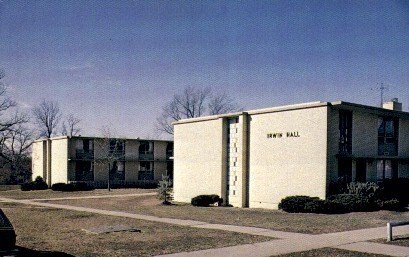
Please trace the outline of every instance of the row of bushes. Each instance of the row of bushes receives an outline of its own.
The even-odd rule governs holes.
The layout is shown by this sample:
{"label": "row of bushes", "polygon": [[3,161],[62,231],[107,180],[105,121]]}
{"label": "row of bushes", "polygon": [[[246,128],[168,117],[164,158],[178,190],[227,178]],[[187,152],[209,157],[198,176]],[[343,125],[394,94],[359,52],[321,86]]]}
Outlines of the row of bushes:
{"label": "row of bushes", "polygon": [[90,191],[95,189],[93,185],[89,185],[85,182],[75,182],[67,184],[63,183],[56,183],[51,186],[51,189],[54,191],[73,192],[74,191]]}
{"label": "row of bushes", "polygon": [[350,194],[359,195],[367,197],[385,200],[397,199],[399,201],[406,204],[409,204],[409,196],[408,192],[409,184],[409,178],[386,179],[376,183],[372,182],[360,183],[356,182],[348,183],[345,179],[341,178],[338,181],[330,183],[329,192],[330,195],[343,194]]}
{"label": "row of bushes", "polygon": [[317,213],[332,214],[354,212],[385,210],[398,211],[404,210],[405,204],[402,204],[399,200],[395,199],[381,200],[353,194],[340,194],[331,196],[326,200],[322,200],[317,197],[301,196],[292,196],[284,198],[280,203],[278,207],[286,212],[297,213]]}
{"label": "row of bushes", "polygon": [[361,183],[355,182],[349,183],[345,183],[341,180],[331,185],[330,190],[333,194],[326,200],[322,200],[317,197],[299,196],[292,196],[284,198],[279,205],[279,209],[289,212],[331,213],[343,213],[359,211],[367,211],[388,210],[397,211],[404,210],[409,202],[409,196],[408,192],[409,184],[409,179],[400,178],[398,179],[388,179],[378,183],[371,182]]}
{"label": "row of bushes", "polygon": [[[67,184],[65,183],[56,183],[51,186],[52,191],[86,191],[93,190],[96,188],[107,188],[107,181],[100,182],[102,181],[97,182],[93,181],[87,182],[77,181],[79,182],[71,182]],[[157,181],[138,181],[134,182],[120,181],[121,182],[115,181],[110,181],[110,189],[129,188],[133,188],[152,189],[157,188],[158,184]],[[48,185],[39,175],[34,181],[25,183],[20,185],[21,190],[24,191],[40,190],[44,190],[48,189]]]}

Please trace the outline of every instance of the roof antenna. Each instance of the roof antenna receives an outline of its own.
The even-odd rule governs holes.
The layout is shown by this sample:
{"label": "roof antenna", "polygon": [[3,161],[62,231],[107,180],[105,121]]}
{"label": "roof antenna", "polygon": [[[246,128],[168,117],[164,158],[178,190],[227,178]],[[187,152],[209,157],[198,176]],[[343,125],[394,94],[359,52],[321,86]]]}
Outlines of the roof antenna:
{"label": "roof antenna", "polygon": [[371,90],[378,91],[380,91],[380,99],[381,97],[380,107],[383,107],[384,99],[384,92],[388,90],[389,90],[389,85],[383,84],[385,83],[380,83],[380,86],[375,88],[371,88]]}

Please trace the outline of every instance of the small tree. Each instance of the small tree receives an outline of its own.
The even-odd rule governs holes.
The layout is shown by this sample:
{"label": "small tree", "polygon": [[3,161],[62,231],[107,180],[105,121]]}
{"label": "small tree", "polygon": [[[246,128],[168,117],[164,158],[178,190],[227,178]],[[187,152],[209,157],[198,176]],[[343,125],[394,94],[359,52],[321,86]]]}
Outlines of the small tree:
{"label": "small tree", "polygon": [[115,179],[114,174],[112,174],[116,172],[116,168],[115,163],[122,161],[124,161],[125,157],[124,147],[126,141],[113,136],[113,133],[111,129],[107,127],[103,127],[101,130],[102,137],[95,139],[95,145],[98,149],[99,154],[95,158],[95,163],[102,165],[107,165],[108,171],[107,169],[108,177],[107,181],[108,190],[111,191],[111,180]]}
{"label": "small tree", "polygon": [[172,182],[167,175],[162,175],[162,179],[163,180],[159,181],[158,188],[158,196],[160,200],[163,200],[162,204],[166,205],[170,205],[172,203],[170,202],[172,199],[171,195],[172,191]]}

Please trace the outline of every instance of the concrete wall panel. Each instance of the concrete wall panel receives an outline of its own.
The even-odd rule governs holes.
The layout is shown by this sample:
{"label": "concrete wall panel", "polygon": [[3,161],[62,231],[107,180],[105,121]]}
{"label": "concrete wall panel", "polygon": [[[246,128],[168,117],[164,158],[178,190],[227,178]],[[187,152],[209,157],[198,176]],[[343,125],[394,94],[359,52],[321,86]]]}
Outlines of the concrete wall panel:
{"label": "concrete wall panel", "polygon": [[46,177],[46,149],[45,142],[43,141],[38,141],[33,143],[32,148],[32,180],[33,180],[38,176],[42,177],[44,180]]}
{"label": "concrete wall panel", "polygon": [[51,179],[51,184],[60,183],[67,183],[68,181],[68,139],[59,139],[57,140],[52,140],[51,151],[51,174],[52,172]]}
{"label": "concrete wall panel", "polygon": [[[287,196],[300,195],[316,196],[322,198],[326,198],[327,138],[327,107],[296,110],[285,112],[279,112],[255,115],[251,115],[250,120],[249,193],[249,206],[259,208],[271,208],[276,209],[281,199]],[[267,138],[271,134],[283,133],[281,138]],[[292,133],[300,137],[287,137],[287,133]]]}
{"label": "concrete wall panel", "polygon": [[193,197],[203,194],[214,194],[223,195],[222,188],[223,167],[226,167],[223,163],[223,138],[222,134],[223,126],[223,119],[217,119],[204,122],[187,123],[174,126],[174,138],[175,142],[174,147],[174,197],[175,201],[184,202],[190,202]]}

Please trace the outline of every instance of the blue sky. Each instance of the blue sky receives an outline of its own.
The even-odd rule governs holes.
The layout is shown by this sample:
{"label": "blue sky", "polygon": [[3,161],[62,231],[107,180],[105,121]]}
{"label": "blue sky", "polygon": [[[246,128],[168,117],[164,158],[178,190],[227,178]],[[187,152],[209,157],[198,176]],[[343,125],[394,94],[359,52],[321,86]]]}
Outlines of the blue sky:
{"label": "blue sky", "polygon": [[370,90],[382,83],[390,84],[390,89],[386,93],[387,98],[397,97],[403,102],[405,111],[409,110],[409,1],[18,1],[0,0],[0,66],[6,70],[5,82],[18,102],[27,109],[44,99],[58,101],[64,114],[72,113],[82,119],[83,135],[96,135],[102,126],[108,124],[120,135],[135,137],[155,136],[154,122],[165,102],[186,86],[209,87],[230,93],[244,109],[254,109],[301,102],[342,100],[371,105],[379,105],[379,92]]}

